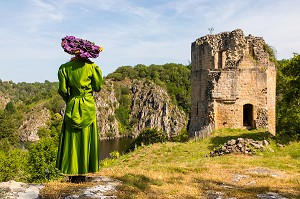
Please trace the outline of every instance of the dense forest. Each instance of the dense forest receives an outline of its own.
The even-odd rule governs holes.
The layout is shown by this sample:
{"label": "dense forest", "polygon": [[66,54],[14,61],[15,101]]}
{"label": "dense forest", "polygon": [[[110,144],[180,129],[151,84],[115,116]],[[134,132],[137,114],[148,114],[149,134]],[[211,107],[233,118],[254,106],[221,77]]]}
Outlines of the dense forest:
{"label": "dense forest", "polygon": [[[39,182],[57,178],[59,174],[55,167],[57,145],[62,121],[62,116],[61,112],[64,102],[57,93],[58,83],[46,81],[43,83],[15,83],[11,81],[5,82],[0,80],[0,96],[1,100],[0,107],[0,181],[14,180],[30,182]],[[291,59],[276,61],[277,71],[277,139],[283,142],[300,138],[300,108],[299,104],[300,100],[300,55],[296,54]],[[189,65],[169,63],[162,65],[152,65],[146,66],[141,64],[134,66],[124,66],[120,67],[114,72],[106,76],[105,80],[121,81],[127,78],[132,79],[145,79],[154,83],[166,89],[173,102],[184,111],[188,116],[190,113],[190,79],[191,69]],[[49,110],[51,115],[51,121],[48,128],[41,128],[38,132],[40,140],[34,143],[26,142],[20,142],[17,130],[26,114],[37,104]],[[122,124],[130,125],[127,121],[122,121]],[[125,95],[127,94],[121,91],[120,95]],[[119,96],[119,100],[126,99]],[[118,102],[122,105],[122,100]]]}

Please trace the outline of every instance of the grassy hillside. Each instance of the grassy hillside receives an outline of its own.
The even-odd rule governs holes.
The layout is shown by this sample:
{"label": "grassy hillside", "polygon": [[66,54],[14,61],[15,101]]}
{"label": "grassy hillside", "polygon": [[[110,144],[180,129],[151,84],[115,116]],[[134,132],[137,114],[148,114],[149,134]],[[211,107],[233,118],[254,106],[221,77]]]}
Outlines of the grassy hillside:
{"label": "grassy hillside", "polygon": [[[213,137],[198,141],[190,141],[185,143],[173,142],[160,143],[141,147],[132,152],[121,156],[115,159],[107,159],[102,161],[102,168],[100,172],[92,175],[101,176],[108,176],[123,181],[122,185],[118,189],[118,194],[119,198],[215,198],[219,195],[223,198],[258,198],[257,194],[265,194],[269,192],[277,193],[284,197],[291,198],[300,198],[300,142],[292,142],[283,147],[277,145],[267,132],[225,129],[213,132]],[[240,137],[258,140],[266,139],[270,142],[265,151],[258,151],[256,155],[252,156],[241,154],[232,154],[215,157],[206,157],[209,152],[221,144],[230,139],[234,139]],[[60,184],[63,188],[63,183],[57,182],[46,184],[43,192],[58,197],[60,192]],[[77,185],[67,184],[69,189]]]}

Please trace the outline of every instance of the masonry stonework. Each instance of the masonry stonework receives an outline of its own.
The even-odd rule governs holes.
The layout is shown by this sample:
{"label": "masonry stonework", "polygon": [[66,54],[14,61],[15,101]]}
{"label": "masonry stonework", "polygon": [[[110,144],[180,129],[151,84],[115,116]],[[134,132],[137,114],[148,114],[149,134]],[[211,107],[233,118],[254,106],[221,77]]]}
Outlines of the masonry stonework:
{"label": "masonry stonework", "polygon": [[275,64],[270,60],[269,55],[266,51],[267,45],[262,37],[244,36],[243,30],[237,29],[231,32],[225,32],[214,35],[208,35],[197,39],[192,43],[191,48],[192,71],[191,82],[192,96],[191,119],[189,129],[190,136],[196,136],[207,137],[214,129],[227,128],[245,128],[249,129],[256,128],[262,128],[275,135],[276,131],[275,125],[276,68]]}

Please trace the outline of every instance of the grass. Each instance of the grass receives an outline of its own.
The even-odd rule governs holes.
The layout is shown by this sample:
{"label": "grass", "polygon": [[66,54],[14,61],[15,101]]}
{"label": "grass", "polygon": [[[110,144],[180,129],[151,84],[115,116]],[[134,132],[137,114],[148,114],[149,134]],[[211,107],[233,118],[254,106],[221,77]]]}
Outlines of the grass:
{"label": "grass", "polygon": [[[141,147],[130,153],[123,155],[116,159],[106,159],[101,162],[102,167],[100,172],[92,175],[108,176],[122,181],[122,185],[118,186],[118,198],[124,198],[213,198],[217,198],[216,194],[219,193],[225,198],[235,197],[241,199],[258,198],[257,195],[269,192],[275,192],[287,198],[300,198],[300,142],[292,142],[284,147],[278,147],[272,137],[266,132],[256,130],[254,131],[225,129],[213,132],[212,137],[204,139],[200,141],[191,141],[184,143],[171,142],[155,144]],[[267,139],[270,143],[265,151],[260,152],[253,156],[242,154],[232,154],[216,157],[206,157],[211,150],[230,139],[235,139],[239,137],[252,138],[256,140]],[[53,191],[52,187],[49,183],[46,187],[49,192]],[[61,182],[55,182],[56,185]]]}

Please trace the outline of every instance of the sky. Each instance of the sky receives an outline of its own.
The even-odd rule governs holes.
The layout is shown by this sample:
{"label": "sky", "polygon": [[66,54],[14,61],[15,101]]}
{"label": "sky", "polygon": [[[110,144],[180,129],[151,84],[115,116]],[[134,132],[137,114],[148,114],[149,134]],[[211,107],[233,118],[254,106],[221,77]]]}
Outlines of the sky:
{"label": "sky", "polygon": [[0,77],[2,81],[11,80],[16,83],[21,82],[43,82],[47,80],[51,82],[57,82],[57,71],[60,65],[70,60],[72,56],[64,52],[60,45],[63,37],[71,35],[91,41],[104,48],[97,59],[92,59],[101,69],[104,76],[115,71],[119,66],[134,66],[138,64],[150,65],[155,64],[178,63],[188,65],[191,59],[191,43],[197,39],[210,33],[209,29],[213,28],[212,34],[228,31],[232,31],[238,28],[242,29],[245,35],[251,35],[261,37],[271,46],[277,50],[277,59],[289,59],[293,57],[293,52],[300,53],[300,0],[294,0],[9,0],[0,0]]}

